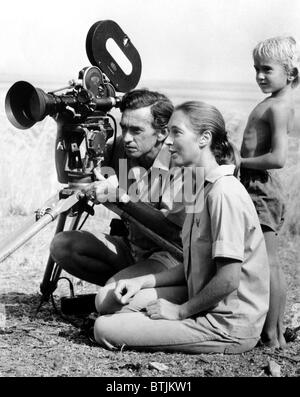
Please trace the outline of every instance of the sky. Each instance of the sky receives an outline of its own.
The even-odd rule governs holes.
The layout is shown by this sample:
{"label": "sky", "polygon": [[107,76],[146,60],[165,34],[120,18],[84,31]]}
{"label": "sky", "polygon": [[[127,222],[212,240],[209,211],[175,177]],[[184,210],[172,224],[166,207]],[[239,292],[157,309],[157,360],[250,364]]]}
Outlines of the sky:
{"label": "sky", "polygon": [[13,81],[17,78],[65,82],[77,77],[79,70],[85,66],[90,66],[85,50],[85,41],[88,30],[97,21],[111,19],[118,23],[137,49],[142,59],[142,80],[227,82],[248,83],[253,81],[254,75],[251,54],[253,48],[259,40],[278,35],[288,34],[300,39],[300,0],[100,0],[2,0],[0,19],[0,60],[1,80]]}

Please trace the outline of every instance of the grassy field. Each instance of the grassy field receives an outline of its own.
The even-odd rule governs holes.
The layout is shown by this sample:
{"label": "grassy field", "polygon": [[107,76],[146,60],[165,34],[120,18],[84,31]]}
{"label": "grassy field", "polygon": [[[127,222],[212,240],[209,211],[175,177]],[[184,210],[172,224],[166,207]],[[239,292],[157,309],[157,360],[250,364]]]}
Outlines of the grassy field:
{"label": "grassy field", "polygon": [[[55,223],[51,224],[1,264],[0,283],[0,309],[6,313],[5,327],[0,328],[0,376],[182,376],[202,376],[206,377],[221,376],[269,376],[266,367],[269,360],[275,360],[281,367],[282,376],[300,376],[299,363],[300,340],[290,343],[285,352],[274,349],[256,348],[252,351],[238,356],[210,355],[193,356],[180,354],[120,352],[116,353],[109,352],[92,344],[80,329],[82,318],[70,319],[76,324],[72,324],[55,313],[50,303],[45,304],[35,319],[33,315],[40,298],[39,289],[48,255],[49,245],[55,231]],[[9,124],[4,114],[0,114],[1,136],[0,181],[1,185],[0,198],[0,236],[1,242],[22,225],[31,221],[34,210],[41,207],[44,202],[61,188],[56,179],[54,159],[54,144],[56,129],[54,121],[48,118],[28,131],[18,131]],[[285,322],[287,326],[299,325],[296,310],[300,303],[299,288],[300,202],[300,143],[297,133],[289,138],[289,159],[281,175],[288,199],[288,210],[287,219],[278,240],[280,258],[288,283],[288,298]],[[246,120],[238,113],[228,111],[225,116],[232,140],[239,146],[242,130]],[[95,233],[108,229],[110,213],[98,206],[95,217],[89,219],[84,228]],[[72,278],[77,293],[95,292],[97,287]],[[67,282],[61,281],[55,293],[55,299],[59,304],[59,297],[69,294]],[[165,371],[157,371],[148,364],[153,361],[163,363],[169,368]]]}

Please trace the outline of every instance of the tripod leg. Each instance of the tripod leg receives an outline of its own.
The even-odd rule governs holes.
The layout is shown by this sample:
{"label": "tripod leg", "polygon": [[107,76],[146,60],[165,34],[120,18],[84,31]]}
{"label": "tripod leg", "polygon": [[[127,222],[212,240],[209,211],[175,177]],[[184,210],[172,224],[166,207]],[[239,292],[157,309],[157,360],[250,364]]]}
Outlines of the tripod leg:
{"label": "tripod leg", "polygon": [[[52,282],[51,277],[53,273],[53,269],[55,265],[55,263],[52,258],[53,257],[49,256],[46,267],[41,285],[40,284],[40,289],[44,299],[44,301],[48,300],[51,293],[55,290],[56,286],[53,286],[51,280]],[[67,213],[63,213],[59,215],[55,235],[64,230],[64,228],[67,216]]]}
{"label": "tripod leg", "polygon": [[[40,301],[35,313],[34,318],[37,315],[44,302],[48,302],[50,295],[54,292],[55,288],[56,290],[57,282],[61,272],[61,268],[57,265],[55,263],[50,255],[49,255],[47,263],[42,282],[40,285],[40,290],[42,294]],[[64,228],[67,216],[67,212],[66,212],[59,215],[56,230],[55,235],[60,232],[64,230]]]}
{"label": "tripod leg", "polygon": [[[60,266],[53,261],[53,260],[50,254],[48,260],[46,267],[43,280],[40,286],[41,293],[43,294],[43,300],[48,302],[49,296],[56,290],[58,280],[60,276],[62,270]],[[63,231],[65,224],[67,215],[68,214],[64,213],[59,216],[58,223],[56,230],[55,235],[62,231]],[[80,219],[82,215],[82,212],[78,212],[78,213],[72,220],[69,230],[76,230],[78,226]]]}
{"label": "tripod leg", "polygon": [[[50,254],[47,263],[42,282],[40,286],[40,290],[42,294],[38,307],[36,311],[35,316],[37,315],[44,302],[48,301],[51,295],[57,287],[57,283],[60,277],[62,269],[59,265],[55,263]],[[55,235],[64,230],[65,225],[67,216],[68,216],[69,212],[64,212],[59,215]],[[76,230],[84,210],[80,210],[77,214],[72,220],[70,225],[69,230]]]}

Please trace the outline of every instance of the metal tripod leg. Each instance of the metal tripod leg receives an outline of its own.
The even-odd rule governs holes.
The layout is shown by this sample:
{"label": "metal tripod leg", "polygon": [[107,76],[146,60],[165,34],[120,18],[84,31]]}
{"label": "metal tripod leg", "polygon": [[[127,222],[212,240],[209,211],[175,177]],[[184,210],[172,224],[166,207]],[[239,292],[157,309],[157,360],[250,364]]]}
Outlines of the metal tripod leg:
{"label": "metal tripod leg", "polygon": [[[40,290],[42,294],[39,305],[38,306],[35,315],[36,316],[43,304],[48,301],[51,295],[57,287],[57,283],[59,279],[62,269],[59,265],[55,263],[50,254],[47,263],[42,282],[40,286]],[[55,235],[64,230],[65,225],[67,216],[68,216],[68,212],[65,212],[59,215]],[[83,212],[79,212],[72,220],[69,230],[76,230]]]}

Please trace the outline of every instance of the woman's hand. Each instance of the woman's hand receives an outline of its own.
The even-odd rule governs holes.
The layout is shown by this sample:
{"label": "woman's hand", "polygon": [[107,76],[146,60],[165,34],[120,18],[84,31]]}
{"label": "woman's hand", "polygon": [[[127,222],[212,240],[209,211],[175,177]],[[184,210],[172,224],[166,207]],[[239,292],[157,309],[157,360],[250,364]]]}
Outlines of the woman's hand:
{"label": "woman's hand", "polygon": [[118,281],[116,287],[114,291],[115,298],[120,304],[124,305],[128,303],[130,299],[131,298],[136,295],[136,293],[142,289],[143,284],[139,279],[135,278],[136,279],[126,279]]}
{"label": "woman's hand", "polygon": [[158,299],[158,300],[150,302],[149,303],[146,308],[146,312],[148,316],[152,319],[156,319],[177,320],[182,320],[181,307],[181,305],[178,305],[170,302],[164,299]]}

